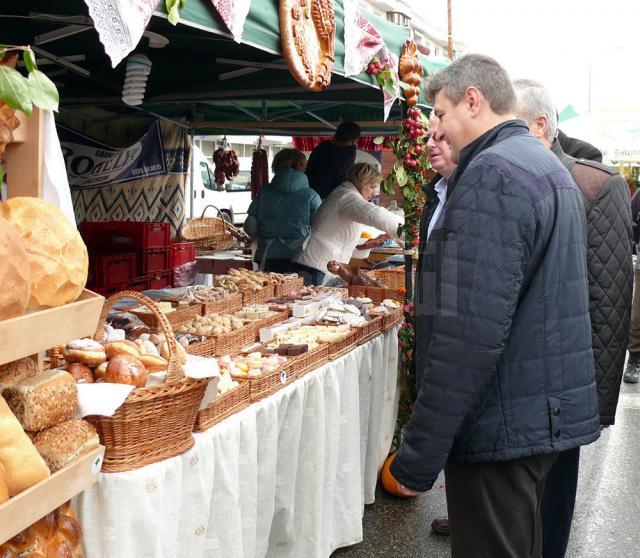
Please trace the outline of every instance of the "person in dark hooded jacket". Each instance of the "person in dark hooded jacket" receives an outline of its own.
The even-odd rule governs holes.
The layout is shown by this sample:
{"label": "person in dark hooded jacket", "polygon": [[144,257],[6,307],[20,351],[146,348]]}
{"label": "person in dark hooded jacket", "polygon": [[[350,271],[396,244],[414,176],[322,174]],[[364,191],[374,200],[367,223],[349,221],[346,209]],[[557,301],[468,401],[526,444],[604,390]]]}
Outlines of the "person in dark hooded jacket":
{"label": "person in dark hooded jacket", "polygon": [[261,189],[257,197],[250,205],[245,229],[248,234],[257,239],[257,248],[253,259],[266,271],[281,273],[296,271],[291,264],[291,258],[299,251],[305,238],[309,234],[312,220],[321,203],[321,199],[315,191],[311,189],[304,173],[307,158],[299,149],[290,148],[279,151],[274,158],[272,165],[274,175],[272,181]]}
{"label": "person in dark hooded jacket", "polygon": [[388,470],[403,492],[412,493],[429,490],[444,466],[453,558],[494,557],[540,558],[542,547],[541,499],[546,478],[561,451],[594,442],[600,433],[590,328],[586,260],[586,223],[580,190],[556,156],[530,135],[525,123],[514,118],[516,96],[508,74],[492,58],[468,54],[436,74],[427,82],[427,97],[433,100],[438,126],[451,146],[452,160],[459,164],[447,183],[447,201],[427,241],[416,281],[416,334],[415,361],[419,392],[403,441]]}

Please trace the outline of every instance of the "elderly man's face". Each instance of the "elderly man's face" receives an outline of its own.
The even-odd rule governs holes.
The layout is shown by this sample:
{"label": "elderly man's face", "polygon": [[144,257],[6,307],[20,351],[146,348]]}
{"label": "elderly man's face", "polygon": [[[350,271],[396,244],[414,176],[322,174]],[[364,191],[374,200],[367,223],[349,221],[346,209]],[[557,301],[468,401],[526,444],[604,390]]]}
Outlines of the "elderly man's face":
{"label": "elderly man's face", "polygon": [[469,113],[466,109],[465,103],[461,102],[455,106],[442,90],[435,95],[434,110],[438,122],[437,129],[439,133],[441,133],[451,149],[451,159],[454,164],[458,164],[460,152],[464,147],[470,143],[468,126],[471,121],[471,117]]}
{"label": "elderly man's face", "polygon": [[439,173],[446,178],[450,176],[456,166],[451,159],[451,152],[449,144],[447,143],[443,133],[439,128],[439,121],[437,117],[433,116],[430,121],[428,136],[427,147],[429,155],[429,160],[433,168]]}

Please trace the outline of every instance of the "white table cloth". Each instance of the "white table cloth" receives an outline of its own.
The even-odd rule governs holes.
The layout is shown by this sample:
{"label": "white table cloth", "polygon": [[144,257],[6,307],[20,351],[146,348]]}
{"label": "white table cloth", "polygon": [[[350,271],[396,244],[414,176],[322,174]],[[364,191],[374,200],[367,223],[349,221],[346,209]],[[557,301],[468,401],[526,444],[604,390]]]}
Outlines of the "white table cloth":
{"label": "white table cloth", "polygon": [[397,327],[327,364],[262,401],[229,418],[196,437],[195,446],[185,454],[129,472],[102,475],[99,482],[80,495],[74,503],[83,529],[87,558],[252,558],[256,557],[327,558],[336,548],[361,542],[364,505],[373,502],[377,474],[389,450],[393,436],[399,396],[397,385],[398,354]]}

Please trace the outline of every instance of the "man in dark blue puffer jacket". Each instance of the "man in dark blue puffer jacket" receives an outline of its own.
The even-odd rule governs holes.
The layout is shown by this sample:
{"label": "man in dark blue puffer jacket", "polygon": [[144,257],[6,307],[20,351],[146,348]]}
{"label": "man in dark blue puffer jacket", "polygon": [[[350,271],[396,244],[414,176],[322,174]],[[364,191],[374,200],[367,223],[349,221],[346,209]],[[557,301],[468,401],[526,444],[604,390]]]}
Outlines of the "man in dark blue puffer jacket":
{"label": "man in dark blue puffer jacket", "polygon": [[513,116],[516,98],[509,76],[492,58],[469,54],[433,76],[427,85],[427,95],[433,99],[438,128],[448,140],[457,169],[449,180],[446,204],[436,222],[422,256],[416,288],[416,364],[419,392],[413,415],[396,458],[391,465],[391,473],[402,486],[413,491],[429,491],[444,466],[453,558],[539,558],[541,551],[540,503],[547,474],[561,451],[594,442],[600,433],[590,328],[586,258],[586,226],[581,196],[572,178],[554,154],[529,134],[526,124]]}

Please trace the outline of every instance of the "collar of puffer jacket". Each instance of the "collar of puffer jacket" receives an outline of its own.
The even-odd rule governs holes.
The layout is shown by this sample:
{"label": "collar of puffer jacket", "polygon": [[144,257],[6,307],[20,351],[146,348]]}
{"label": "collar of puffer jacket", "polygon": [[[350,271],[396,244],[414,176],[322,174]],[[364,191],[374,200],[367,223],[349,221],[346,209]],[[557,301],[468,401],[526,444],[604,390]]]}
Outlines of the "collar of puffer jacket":
{"label": "collar of puffer jacket", "polygon": [[450,197],[458,181],[472,160],[485,150],[497,143],[511,137],[519,135],[524,135],[529,133],[527,124],[521,120],[508,120],[487,131],[461,150],[458,166],[448,181],[447,198]]}
{"label": "collar of puffer jacket", "polygon": [[303,172],[289,168],[284,168],[279,170],[278,170],[274,176],[270,185],[275,191],[283,193],[291,193],[310,188],[306,175]]}

